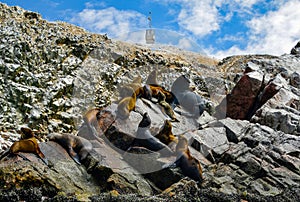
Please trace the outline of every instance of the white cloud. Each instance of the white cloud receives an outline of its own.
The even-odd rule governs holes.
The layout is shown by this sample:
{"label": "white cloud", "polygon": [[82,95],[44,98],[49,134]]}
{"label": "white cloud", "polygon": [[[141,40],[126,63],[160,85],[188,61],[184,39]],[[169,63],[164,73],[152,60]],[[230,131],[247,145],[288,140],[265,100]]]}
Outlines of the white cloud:
{"label": "white cloud", "polygon": [[210,1],[204,0],[205,1],[191,0],[183,0],[182,3],[182,8],[178,16],[178,24],[184,29],[189,31],[198,36],[203,36],[208,34],[219,29],[219,23],[220,20],[218,16],[218,11],[215,5]]}
{"label": "white cloud", "polygon": [[[209,0],[157,0],[155,1],[165,5],[172,5],[176,4],[181,7],[177,17],[178,24],[182,31],[187,31],[198,37],[202,37],[211,34],[212,32],[220,30],[221,26],[224,21],[229,21],[232,17],[234,12],[238,13],[242,15],[250,12],[251,8],[256,4],[263,0],[217,0],[213,1]],[[173,6],[169,6],[170,8],[170,13],[174,14]]]}
{"label": "white cloud", "polygon": [[183,49],[185,50],[189,50],[193,48],[193,44],[192,44],[191,40],[190,40],[186,38],[183,38],[178,41],[178,45],[177,45],[178,47]]}
{"label": "white cloud", "polygon": [[147,27],[147,18],[143,15],[138,12],[134,11],[117,10],[117,9],[113,7],[98,10],[94,9],[85,9],[72,18],[71,22],[83,27],[90,31],[103,34],[107,33],[109,37],[114,38],[123,35],[124,33],[128,33],[134,30],[139,29],[143,27]]}
{"label": "white cloud", "polygon": [[249,41],[247,47],[244,49],[234,46],[228,50],[216,52],[217,57],[222,57],[230,55],[243,54],[259,54],[266,54],[281,55],[285,53],[289,53],[292,48],[300,39],[300,26],[299,22],[300,16],[300,0],[291,0],[283,4],[279,4],[282,6],[276,11],[271,11],[262,16],[252,18],[247,24],[249,28]]}

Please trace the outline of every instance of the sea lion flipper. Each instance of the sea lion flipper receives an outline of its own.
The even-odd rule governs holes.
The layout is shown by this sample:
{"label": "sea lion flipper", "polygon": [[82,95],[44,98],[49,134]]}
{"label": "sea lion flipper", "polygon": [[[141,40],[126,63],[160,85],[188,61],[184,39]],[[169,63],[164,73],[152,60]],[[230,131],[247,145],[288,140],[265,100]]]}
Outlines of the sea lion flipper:
{"label": "sea lion flipper", "polygon": [[74,151],[72,147],[69,147],[68,150],[68,152],[71,157],[77,164],[81,165],[80,160],[80,158],[78,154]]}
{"label": "sea lion flipper", "polygon": [[2,153],[0,157],[0,161],[5,157],[8,155],[9,155],[10,151],[8,148],[7,150]]}
{"label": "sea lion flipper", "polygon": [[41,158],[42,161],[48,166],[49,165],[48,160],[47,158]]}
{"label": "sea lion flipper", "polygon": [[177,166],[175,162],[171,163],[168,163],[163,165],[162,167],[163,169],[168,168],[176,168]]}
{"label": "sea lion flipper", "polygon": [[81,165],[79,156],[76,154],[75,156],[71,156],[74,161],[79,165]]}

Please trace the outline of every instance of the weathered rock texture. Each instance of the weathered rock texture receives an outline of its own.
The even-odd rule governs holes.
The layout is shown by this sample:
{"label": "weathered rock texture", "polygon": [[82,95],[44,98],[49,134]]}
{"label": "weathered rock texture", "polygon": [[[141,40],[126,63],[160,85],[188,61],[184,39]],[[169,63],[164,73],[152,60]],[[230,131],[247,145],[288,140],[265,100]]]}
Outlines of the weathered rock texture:
{"label": "weathered rock texture", "polygon": [[[8,149],[12,143],[20,138],[20,127],[26,125],[34,130],[37,137],[40,141],[40,147],[50,163],[47,167],[35,154],[8,155],[0,163],[0,201],[104,201],[238,201],[242,200],[255,201],[300,201],[300,100],[299,43],[287,54],[279,57],[266,55],[232,56],[219,61],[193,53],[164,48],[157,50],[151,50],[146,47],[113,41],[103,36],[89,33],[78,27],[60,22],[48,22],[42,19],[40,15],[17,7],[10,7],[0,4],[0,140],[0,152]],[[181,122],[172,122],[172,131],[175,136],[183,133],[189,141],[191,155],[200,161],[203,168],[204,181],[201,183],[184,176],[179,168],[168,167],[164,165],[174,162],[175,156],[163,157],[158,153],[139,147],[131,147],[144,111],[148,113],[152,120],[150,131],[154,135],[158,133],[167,117],[158,105],[146,99],[137,99],[136,111],[131,112],[129,118],[125,120],[116,119],[115,112],[119,86],[129,83],[139,74],[145,84],[148,74],[156,68],[159,84],[170,90],[174,80],[184,73],[195,85],[195,91],[210,103],[210,107],[197,119],[186,116],[185,110],[179,107],[175,108],[176,117]],[[94,148],[81,165],[76,164],[70,157],[66,150],[56,143],[49,141],[45,142],[45,135],[52,132],[67,133],[84,137],[90,140]],[[89,109],[103,106],[101,113],[92,115],[98,125],[93,132],[83,121],[83,114]],[[175,145],[169,145],[173,151]]]}

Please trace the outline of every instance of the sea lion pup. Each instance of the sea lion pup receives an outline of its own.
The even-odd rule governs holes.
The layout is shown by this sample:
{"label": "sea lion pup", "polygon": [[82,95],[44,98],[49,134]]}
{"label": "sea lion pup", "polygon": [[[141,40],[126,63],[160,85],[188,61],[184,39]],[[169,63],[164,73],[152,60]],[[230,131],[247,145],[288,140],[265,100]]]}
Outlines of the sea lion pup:
{"label": "sea lion pup", "polygon": [[148,75],[147,81],[146,79],[146,84],[157,85],[158,85],[157,78],[157,72],[158,71],[154,70]]}
{"label": "sea lion pup", "polygon": [[158,102],[159,104],[162,108],[163,113],[167,114],[171,119],[171,121],[175,122],[179,122],[179,120],[177,119],[173,110],[169,103],[168,103],[164,100],[166,99],[165,95],[161,92],[159,92],[158,95]]}
{"label": "sea lion pup", "polygon": [[84,160],[91,151],[93,148],[93,147],[90,141],[82,137],[66,134],[52,133],[47,136],[49,140],[54,141],[61,145],[62,147],[66,149],[68,153],[75,162],[80,165],[81,164],[80,161]]}
{"label": "sea lion pup", "polygon": [[176,146],[176,154],[177,158],[175,164],[177,166],[181,168],[183,174],[197,181],[202,181],[203,179],[202,172],[202,168],[200,163],[199,160],[191,156],[188,146],[188,142],[186,138],[185,138],[183,134],[180,134],[178,138],[178,142]]}
{"label": "sea lion pup", "polygon": [[122,119],[127,119],[129,116],[131,111],[135,110],[136,100],[136,95],[133,89],[131,88],[128,87],[130,91],[130,88],[131,90],[131,95],[130,97],[126,97],[121,100],[118,104],[117,109],[117,117],[121,118]]}
{"label": "sea lion pup", "polygon": [[170,121],[169,120],[165,120],[163,127],[161,128],[159,132],[155,137],[157,138],[163,143],[167,145],[172,146],[169,144],[173,143],[177,143],[178,140],[177,139],[173,134],[172,131],[172,125]]}
{"label": "sea lion pup", "polygon": [[160,153],[161,155],[166,156],[171,156],[173,153],[167,146],[159,141],[159,139],[155,138],[151,133],[149,130],[151,125],[151,120],[147,112],[143,114],[143,117],[139,124],[136,137],[133,143],[133,146],[139,146],[144,147],[152,151],[155,151]]}
{"label": "sea lion pup", "polygon": [[16,154],[19,152],[29,153],[33,153],[37,155],[46,165],[48,165],[48,161],[45,156],[41,151],[37,142],[37,139],[34,137],[30,137],[32,138],[24,139],[20,140],[13,143],[11,147],[0,157],[0,160],[4,157],[9,154]]}

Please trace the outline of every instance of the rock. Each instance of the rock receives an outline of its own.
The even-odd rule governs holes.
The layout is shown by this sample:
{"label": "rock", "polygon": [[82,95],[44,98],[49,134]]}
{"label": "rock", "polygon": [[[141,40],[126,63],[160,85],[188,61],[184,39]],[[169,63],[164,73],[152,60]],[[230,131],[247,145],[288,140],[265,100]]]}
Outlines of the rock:
{"label": "rock", "polygon": [[298,129],[300,125],[299,121],[300,115],[299,111],[293,108],[296,106],[292,104],[295,100],[299,100],[299,97],[286,89],[282,88],[273,98],[266,102],[266,104],[259,109],[252,118],[251,121],[254,122],[266,125],[274,129],[283,131],[283,132],[291,134],[299,134]]}
{"label": "rock", "polygon": [[[11,155],[0,162],[0,201],[12,200],[17,201],[76,201],[80,200],[109,201],[168,201],[172,200],[185,201],[193,200],[214,201],[300,201],[299,164],[300,104],[298,43],[290,53],[281,56],[261,55],[244,55],[228,57],[220,61],[198,54],[163,46],[156,49],[109,39],[105,36],[89,33],[81,28],[62,22],[46,22],[39,14],[16,7],[0,4],[1,27],[0,54],[0,104],[1,108],[0,119],[0,152],[7,150],[12,143],[20,138],[17,130],[24,125],[35,130],[37,139],[44,141],[47,134],[51,132],[65,132],[78,135],[90,140],[94,148],[80,166],[73,161],[62,147],[53,142],[40,142],[41,149],[49,160],[49,168],[34,154],[21,154],[29,160]],[[156,135],[167,118],[158,105],[146,99],[137,99],[136,110],[131,112],[128,120],[116,119],[115,110],[118,97],[117,86],[128,84],[139,74],[145,84],[148,74],[154,70],[158,71],[156,81],[171,92],[173,83],[180,75],[184,75],[189,79],[188,86],[193,86],[193,90],[180,85],[178,89],[203,100],[205,110],[200,117],[191,117],[187,110],[189,106],[179,106],[174,109],[179,122],[172,122],[172,132],[175,136],[183,134],[190,139],[189,148],[192,156],[200,161],[203,170],[204,182],[198,184],[183,175],[180,168],[166,167],[176,160],[173,156],[163,158],[156,153],[143,148],[132,147],[138,125],[144,112],[148,113],[152,121],[150,129],[151,134]],[[84,121],[85,113],[92,108],[102,109],[97,112],[90,126]],[[218,120],[211,116],[215,110]]]}
{"label": "rock", "polygon": [[62,192],[68,195],[72,195],[76,194],[76,197],[80,200],[86,200],[94,193],[100,192],[97,184],[88,173],[86,173],[82,167],[77,165],[70,157],[66,150],[56,143],[52,142],[48,142],[46,143],[41,143],[40,146],[41,150],[45,155],[51,166],[47,167],[36,155],[24,153],[22,155],[26,157],[30,162],[26,161],[17,156],[1,163],[1,172],[0,176],[2,181],[5,182],[2,189],[6,190],[25,186],[35,188],[43,187],[44,191],[51,193],[53,189],[57,192]]}
{"label": "rock", "polygon": [[235,119],[247,119],[248,117],[249,112],[254,105],[256,100],[256,98],[259,94],[262,86],[263,84],[263,76],[261,73],[257,72],[251,72],[244,75],[233,89],[231,93],[226,96],[226,97],[216,109],[217,114],[216,116],[220,118],[222,114],[226,114],[226,117],[229,117]]}
{"label": "rock", "polygon": [[[193,142],[192,145],[193,146],[205,156],[207,157],[207,156],[211,155],[211,153],[217,157],[221,156],[229,147],[229,146],[226,134],[225,128],[219,127],[215,127],[213,128],[206,128],[193,133],[189,133],[188,136],[191,136]],[[196,145],[200,145],[198,149]]]}
{"label": "rock", "polygon": [[290,80],[290,84],[296,88],[300,89],[300,74],[297,72],[295,72],[291,75]]}

